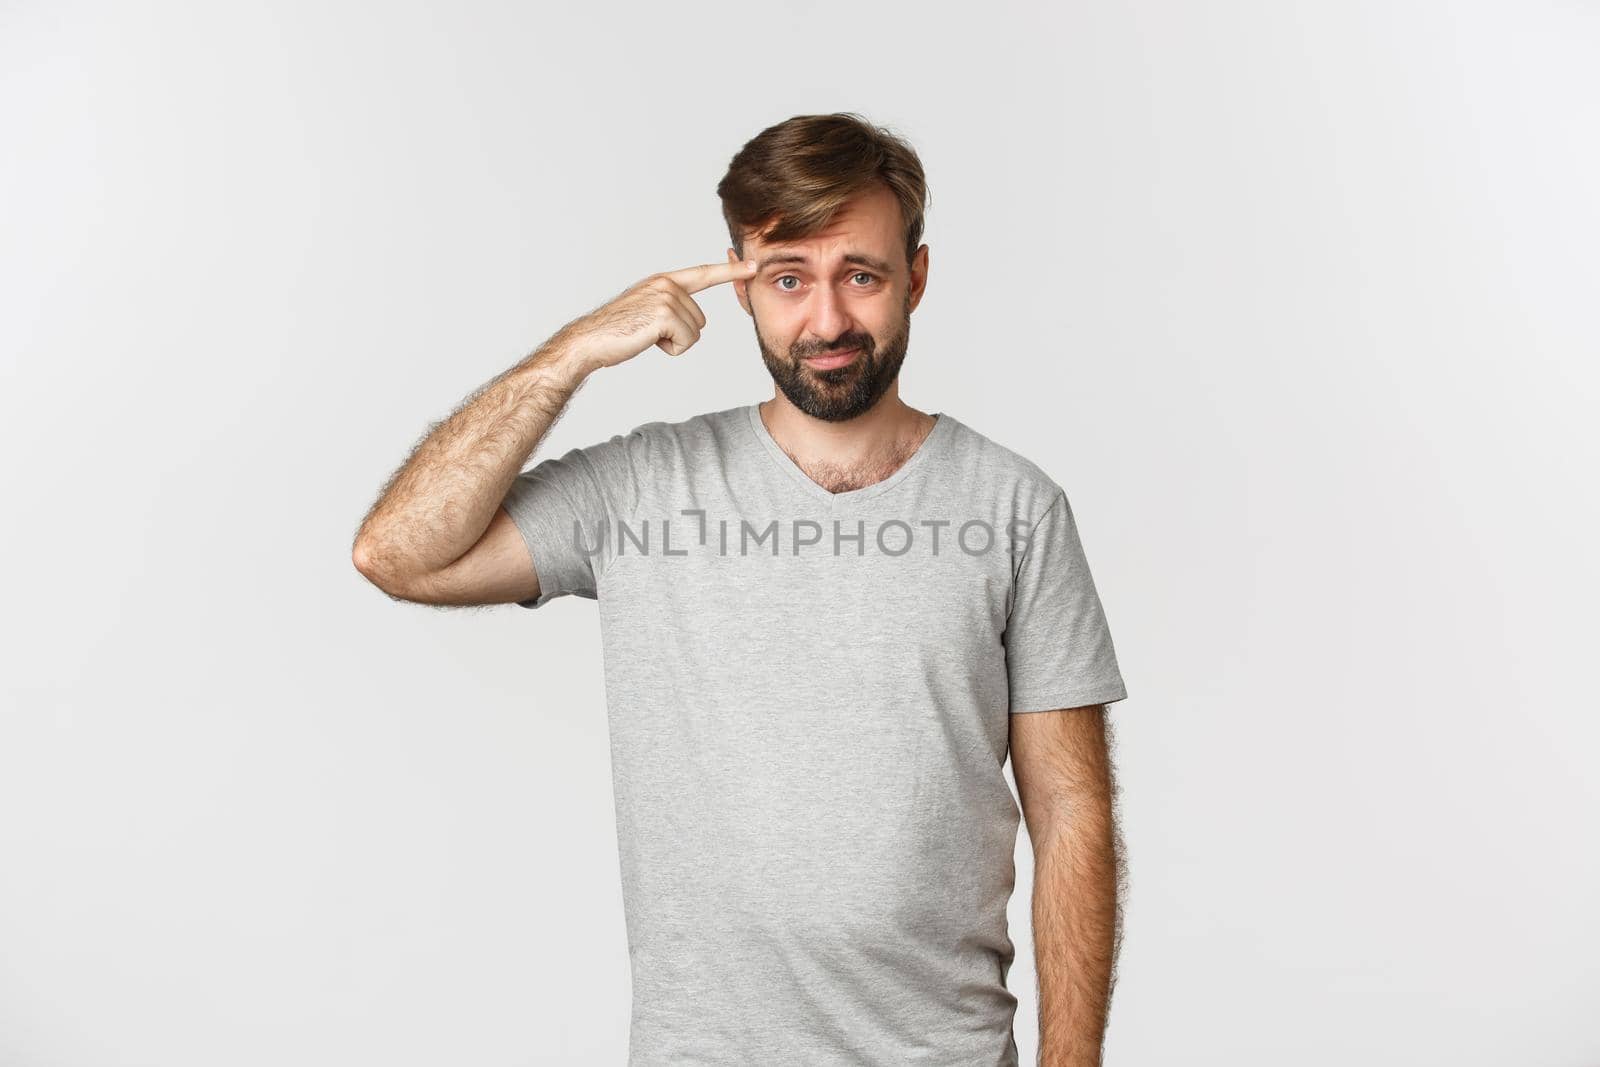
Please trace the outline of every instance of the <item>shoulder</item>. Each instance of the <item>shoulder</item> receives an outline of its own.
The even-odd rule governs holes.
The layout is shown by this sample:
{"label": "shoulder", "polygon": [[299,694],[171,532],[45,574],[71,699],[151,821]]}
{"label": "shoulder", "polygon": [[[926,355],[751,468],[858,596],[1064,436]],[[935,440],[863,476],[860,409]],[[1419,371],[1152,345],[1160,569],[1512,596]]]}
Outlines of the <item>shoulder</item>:
{"label": "shoulder", "polygon": [[980,487],[1011,503],[1013,512],[1032,521],[1042,517],[1057,500],[1066,496],[1063,487],[1036,462],[947,412],[940,415],[951,422],[947,452],[948,476],[961,485]]}
{"label": "shoulder", "polygon": [[658,493],[673,493],[677,487],[696,482],[708,472],[724,468],[743,443],[734,435],[750,431],[739,423],[745,417],[742,407],[698,414],[684,419],[647,421],[579,450],[602,482],[624,484],[632,500],[642,501]]}
{"label": "shoulder", "polygon": [[667,460],[675,456],[686,457],[703,456],[707,453],[728,449],[733,434],[745,431],[741,423],[746,418],[744,406],[702,413],[678,420],[655,420],[638,424],[625,433],[617,435],[613,440],[626,440],[635,453],[659,460]]}

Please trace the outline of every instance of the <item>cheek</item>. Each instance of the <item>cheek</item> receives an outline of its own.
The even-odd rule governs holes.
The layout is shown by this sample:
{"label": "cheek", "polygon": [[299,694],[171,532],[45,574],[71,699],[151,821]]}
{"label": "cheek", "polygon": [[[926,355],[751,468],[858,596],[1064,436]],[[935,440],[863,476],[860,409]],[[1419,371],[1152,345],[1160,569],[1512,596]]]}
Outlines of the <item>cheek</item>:
{"label": "cheek", "polygon": [[751,291],[750,296],[751,310],[764,337],[775,343],[788,343],[798,333],[800,317],[793,306],[785,301]]}
{"label": "cheek", "polygon": [[764,344],[775,352],[787,353],[796,338],[797,330],[782,310],[773,306],[775,302],[753,297],[751,304],[751,313],[755,328]]}
{"label": "cheek", "polygon": [[880,348],[884,340],[892,336],[896,327],[896,321],[892,316],[882,313],[882,309],[875,309],[871,316],[863,314],[860,320],[860,325],[863,332],[870,334]]}

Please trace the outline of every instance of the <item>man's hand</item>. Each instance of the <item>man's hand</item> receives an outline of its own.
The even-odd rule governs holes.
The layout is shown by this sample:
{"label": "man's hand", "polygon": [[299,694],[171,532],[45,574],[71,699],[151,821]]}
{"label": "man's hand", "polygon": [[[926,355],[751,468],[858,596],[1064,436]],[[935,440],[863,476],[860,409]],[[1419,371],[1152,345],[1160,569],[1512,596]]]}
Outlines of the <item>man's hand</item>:
{"label": "man's hand", "polygon": [[698,341],[707,319],[691,295],[711,286],[733,280],[750,278],[755,272],[754,260],[694,266],[648,276],[605,304],[562,328],[563,340],[581,354],[591,370],[623,363],[654,345],[673,356],[680,355]]}

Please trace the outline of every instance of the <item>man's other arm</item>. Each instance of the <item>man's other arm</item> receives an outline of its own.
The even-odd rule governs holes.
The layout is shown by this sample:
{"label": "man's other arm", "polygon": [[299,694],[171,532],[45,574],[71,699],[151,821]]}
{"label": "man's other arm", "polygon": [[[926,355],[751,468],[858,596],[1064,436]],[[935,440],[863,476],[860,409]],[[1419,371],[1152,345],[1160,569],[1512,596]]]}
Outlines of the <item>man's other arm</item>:
{"label": "man's other arm", "polygon": [[1104,705],[1010,715],[1012,766],[1035,859],[1031,910],[1039,992],[1039,1067],[1099,1067],[1121,935],[1120,891],[1124,883],[1123,850],[1114,817],[1112,771]]}

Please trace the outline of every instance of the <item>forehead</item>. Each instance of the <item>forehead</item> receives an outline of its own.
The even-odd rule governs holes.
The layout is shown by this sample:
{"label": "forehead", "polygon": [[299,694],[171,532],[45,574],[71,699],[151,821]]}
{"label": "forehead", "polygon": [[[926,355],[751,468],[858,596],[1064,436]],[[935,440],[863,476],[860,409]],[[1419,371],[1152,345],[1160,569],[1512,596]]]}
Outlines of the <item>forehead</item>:
{"label": "forehead", "polygon": [[770,261],[790,263],[875,260],[881,269],[898,258],[897,252],[904,237],[898,201],[888,189],[882,187],[847,201],[836,213],[824,230],[807,238],[792,241],[768,243],[753,234],[746,242],[746,253],[756,257],[766,266]]}

